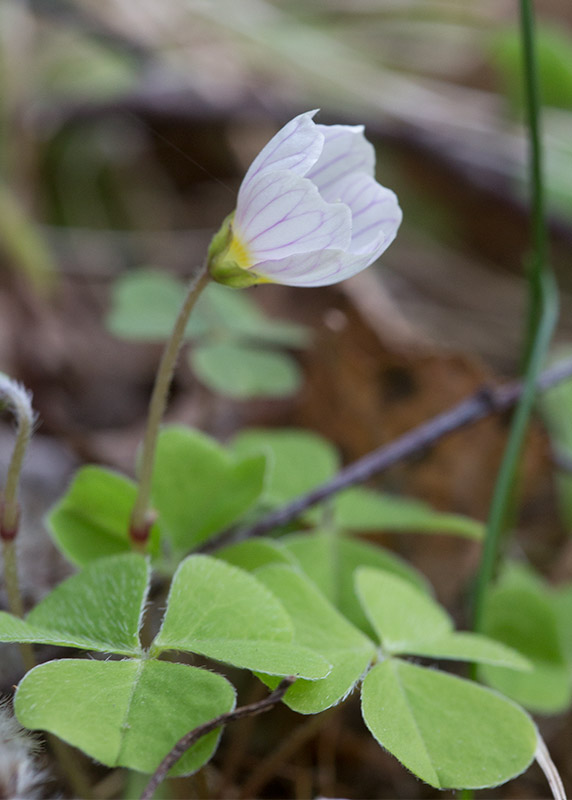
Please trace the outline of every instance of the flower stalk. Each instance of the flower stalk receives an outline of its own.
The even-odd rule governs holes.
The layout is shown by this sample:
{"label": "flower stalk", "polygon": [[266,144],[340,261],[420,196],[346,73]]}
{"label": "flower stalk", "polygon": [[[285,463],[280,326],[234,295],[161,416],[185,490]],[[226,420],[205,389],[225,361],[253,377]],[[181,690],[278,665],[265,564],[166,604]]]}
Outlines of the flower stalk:
{"label": "flower stalk", "polygon": [[[8,468],[6,480],[0,503],[0,537],[2,541],[4,576],[5,587],[10,611],[18,617],[24,617],[24,609],[19,581],[16,546],[15,541],[18,533],[20,514],[18,492],[23,461],[32,435],[35,417],[31,402],[31,397],[24,387],[4,374],[0,372],[0,397],[13,413],[17,421],[16,440]],[[20,644],[23,661],[27,670],[31,669],[36,664],[30,644]]]}
{"label": "flower stalk", "polygon": [[129,534],[134,548],[144,550],[146,546],[155,517],[154,513],[150,508],[150,496],[157,441],[160,427],[167,403],[169,391],[178,357],[184,338],[185,330],[191,313],[200,295],[211,279],[206,264],[190,284],[170,337],[165,347],[158,370],[150,403],[139,468],[137,495],[131,517]]}

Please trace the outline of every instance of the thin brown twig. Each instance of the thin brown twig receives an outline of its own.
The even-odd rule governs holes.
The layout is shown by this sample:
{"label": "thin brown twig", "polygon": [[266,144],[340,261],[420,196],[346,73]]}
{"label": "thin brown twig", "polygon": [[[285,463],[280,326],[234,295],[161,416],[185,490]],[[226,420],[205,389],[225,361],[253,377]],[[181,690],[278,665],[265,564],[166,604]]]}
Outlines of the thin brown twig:
{"label": "thin brown twig", "polygon": [[155,791],[167,776],[168,772],[187,750],[200,739],[207,734],[231,722],[250,716],[258,715],[268,710],[280,702],[288,689],[295,682],[295,677],[290,676],[283,679],[273,692],[261,700],[241,707],[230,712],[225,713],[195,728],[184,735],[164,758],[155,771],[141,796],[140,800],[151,800]]}
{"label": "thin brown twig", "polygon": [[[494,387],[486,386],[451,408],[410,430],[394,441],[382,446],[344,468],[330,480],[284,506],[273,511],[250,526],[237,530],[226,531],[209,541],[204,550],[214,550],[224,544],[263,535],[268,532],[296,520],[303,512],[342,490],[364,482],[418,452],[434,444],[447,435],[469,426],[491,415],[505,411],[515,405],[523,390],[523,381],[515,381],[504,386]],[[543,372],[537,382],[537,391],[542,392],[572,376],[572,358],[560,361]]]}

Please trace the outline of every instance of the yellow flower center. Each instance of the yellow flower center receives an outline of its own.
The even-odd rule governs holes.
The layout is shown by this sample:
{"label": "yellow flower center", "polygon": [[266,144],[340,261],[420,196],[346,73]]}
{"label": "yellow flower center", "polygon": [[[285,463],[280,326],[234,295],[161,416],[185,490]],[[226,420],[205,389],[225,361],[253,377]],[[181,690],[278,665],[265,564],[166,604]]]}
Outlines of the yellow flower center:
{"label": "yellow flower center", "polygon": [[253,260],[247,246],[233,229],[231,242],[228,251],[228,258],[236,263],[241,268],[247,270],[253,266]]}

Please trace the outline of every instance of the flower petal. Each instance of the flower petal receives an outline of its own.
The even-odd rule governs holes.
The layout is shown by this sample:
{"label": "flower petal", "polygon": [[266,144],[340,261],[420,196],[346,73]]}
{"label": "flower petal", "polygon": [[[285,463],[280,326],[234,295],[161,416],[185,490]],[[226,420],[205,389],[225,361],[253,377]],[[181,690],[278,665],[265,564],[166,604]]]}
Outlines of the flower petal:
{"label": "flower petal", "polygon": [[368,256],[345,253],[340,250],[323,250],[300,254],[277,260],[263,262],[256,264],[254,271],[272,282],[293,286],[304,286],[308,287],[329,285],[349,277],[364,269],[371,261]]}
{"label": "flower petal", "polygon": [[339,202],[338,189],[339,182],[352,173],[363,173],[373,177],[375,164],[375,152],[373,146],[365,138],[363,134],[364,129],[362,125],[356,126],[336,125],[330,126],[316,125],[317,130],[324,134],[324,144],[320,157],[305,175],[315,183],[324,198],[330,202]]}
{"label": "flower petal", "polygon": [[395,194],[390,190],[376,182],[374,178],[367,175],[358,173],[347,177],[339,182],[339,195],[342,202],[349,206],[352,214],[352,232],[349,252],[357,254],[371,253],[375,259],[388,245],[394,239],[402,219],[402,213]]}
{"label": "flower petal", "polygon": [[252,265],[263,260],[284,258],[294,254],[325,249],[348,249],[351,238],[351,212],[347,205],[340,203],[331,204],[323,200],[315,186],[308,180],[287,172],[266,171],[253,180],[239,198],[232,229],[248,251]]}
{"label": "flower petal", "polygon": [[302,113],[290,121],[270,140],[253,161],[246,174],[239,191],[239,200],[244,189],[259,175],[268,170],[288,170],[303,177],[318,159],[322,150],[324,142],[324,134],[312,120],[317,110]]}
{"label": "flower petal", "polygon": [[[353,187],[362,189],[355,198],[349,197],[356,213],[355,229],[350,247],[346,252],[340,249],[326,249],[311,253],[302,253],[285,258],[257,263],[254,268],[255,272],[274,282],[286,285],[311,287],[329,285],[353,276],[372,264],[389,246],[395,237],[401,221],[402,213],[394,193],[376,183],[372,178],[362,175],[358,183],[357,176],[353,176]],[[348,195],[350,188],[350,180],[348,180]]]}

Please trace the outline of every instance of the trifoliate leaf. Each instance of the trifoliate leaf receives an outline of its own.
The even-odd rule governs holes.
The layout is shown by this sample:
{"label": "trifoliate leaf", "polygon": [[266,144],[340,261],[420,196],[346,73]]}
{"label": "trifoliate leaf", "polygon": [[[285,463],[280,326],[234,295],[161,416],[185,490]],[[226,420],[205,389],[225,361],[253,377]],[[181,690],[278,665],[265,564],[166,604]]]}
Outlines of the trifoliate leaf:
{"label": "trifoliate leaf", "polygon": [[[15,711],[20,723],[30,729],[49,731],[109,767],[124,767],[147,773],[153,772],[164,757],[184,734],[201,724],[235,708],[235,694],[232,686],[221,676],[205,670],[181,664],[154,660],[98,661],[67,659],[43,664],[31,670],[21,682],[15,697]],[[178,762],[170,774],[181,775],[196,771],[211,757],[217,745],[221,731],[216,731],[202,738]]]}

